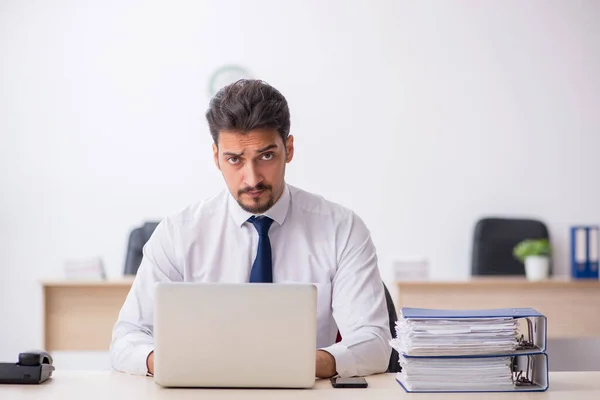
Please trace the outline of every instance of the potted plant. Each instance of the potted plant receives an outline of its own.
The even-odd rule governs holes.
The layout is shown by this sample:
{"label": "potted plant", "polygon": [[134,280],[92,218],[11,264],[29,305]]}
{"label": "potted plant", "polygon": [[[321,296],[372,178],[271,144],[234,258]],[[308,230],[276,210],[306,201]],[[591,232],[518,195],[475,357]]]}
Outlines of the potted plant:
{"label": "potted plant", "polygon": [[549,275],[551,247],[548,239],[525,239],[517,244],[514,248],[513,253],[514,256],[525,265],[526,276],[528,280],[537,281],[546,279]]}

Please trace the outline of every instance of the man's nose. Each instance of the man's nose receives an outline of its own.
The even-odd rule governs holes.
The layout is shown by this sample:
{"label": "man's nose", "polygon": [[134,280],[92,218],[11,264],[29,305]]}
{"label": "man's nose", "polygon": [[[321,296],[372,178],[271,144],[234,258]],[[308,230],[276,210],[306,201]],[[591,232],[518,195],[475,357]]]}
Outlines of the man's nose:
{"label": "man's nose", "polygon": [[263,179],[260,173],[260,172],[253,163],[247,163],[245,167],[245,171],[244,182],[247,186],[252,187],[254,187],[260,183]]}

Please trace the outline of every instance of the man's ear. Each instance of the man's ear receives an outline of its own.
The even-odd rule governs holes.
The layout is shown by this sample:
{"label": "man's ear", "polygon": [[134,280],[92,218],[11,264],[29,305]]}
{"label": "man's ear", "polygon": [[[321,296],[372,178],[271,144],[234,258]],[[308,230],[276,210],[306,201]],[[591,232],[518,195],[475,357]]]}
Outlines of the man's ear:
{"label": "man's ear", "polygon": [[213,143],[212,147],[213,149],[213,154],[214,162],[216,166],[219,170],[221,170],[219,160],[219,154],[218,147],[217,145]]}
{"label": "man's ear", "polygon": [[294,137],[290,134],[286,140],[285,146],[286,150],[286,163],[290,163],[293,158],[294,152]]}

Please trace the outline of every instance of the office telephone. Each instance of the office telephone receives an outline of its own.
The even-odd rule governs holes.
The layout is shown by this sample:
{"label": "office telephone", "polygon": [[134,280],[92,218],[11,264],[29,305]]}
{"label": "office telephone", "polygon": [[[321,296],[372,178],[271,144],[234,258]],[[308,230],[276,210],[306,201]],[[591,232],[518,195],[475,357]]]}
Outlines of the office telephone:
{"label": "office telephone", "polygon": [[43,382],[50,378],[54,369],[52,357],[47,352],[39,350],[24,352],[19,354],[17,363],[0,363],[0,384],[38,384]]}

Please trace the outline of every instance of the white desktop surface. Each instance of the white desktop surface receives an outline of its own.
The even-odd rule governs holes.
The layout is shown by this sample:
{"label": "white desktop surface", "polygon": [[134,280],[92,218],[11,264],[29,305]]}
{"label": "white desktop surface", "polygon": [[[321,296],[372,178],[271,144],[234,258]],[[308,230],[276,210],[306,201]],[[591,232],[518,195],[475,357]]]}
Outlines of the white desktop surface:
{"label": "white desktop surface", "polygon": [[405,398],[419,400],[438,399],[461,399],[465,398],[480,399],[565,399],[572,400],[587,399],[600,400],[600,372],[550,372],[550,390],[539,393],[476,393],[432,394],[426,393],[416,394],[406,393],[394,379],[395,374],[384,374],[367,377],[369,387],[365,389],[333,389],[328,380],[318,380],[313,389],[292,389],[288,390],[274,389],[169,389],[162,388],[154,383],[152,378],[126,375],[118,372],[57,371],[50,380],[40,385],[0,385],[0,399],[23,400],[81,399],[86,400],[122,400],[143,399],[147,400],[225,399],[339,399],[347,400],[360,399],[392,399]]}

